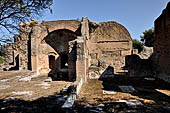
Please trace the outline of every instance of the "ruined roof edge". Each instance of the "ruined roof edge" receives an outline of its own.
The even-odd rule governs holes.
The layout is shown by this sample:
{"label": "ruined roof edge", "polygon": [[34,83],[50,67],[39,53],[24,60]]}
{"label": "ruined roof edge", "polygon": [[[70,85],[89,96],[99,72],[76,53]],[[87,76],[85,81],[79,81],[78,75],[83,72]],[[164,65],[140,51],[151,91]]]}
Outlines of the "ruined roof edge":
{"label": "ruined roof edge", "polygon": [[166,7],[162,12],[161,14],[154,22],[155,24],[158,20],[159,22],[160,17],[161,19],[163,15],[167,13],[165,12],[169,12],[170,15],[170,3],[169,1]]}

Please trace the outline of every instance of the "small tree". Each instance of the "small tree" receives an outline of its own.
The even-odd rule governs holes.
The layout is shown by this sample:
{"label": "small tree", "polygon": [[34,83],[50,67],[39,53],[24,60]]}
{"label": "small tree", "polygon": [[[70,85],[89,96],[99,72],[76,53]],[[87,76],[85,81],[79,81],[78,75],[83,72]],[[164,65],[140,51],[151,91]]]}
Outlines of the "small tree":
{"label": "small tree", "polygon": [[139,52],[141,52],[143,48],[143,44],[138,40],[136,39],[131,40],[133,41],[133,47],[134,49],[138,49]]}
{"label": "small tree", "polygon": [[148,29],[150,30],[146,30],[144,31],[142,36],[140,36],[141,40],[145,46],[152,47],[153,47],[154,43],[156,39],[154,32],[154,30],[152,29]]}

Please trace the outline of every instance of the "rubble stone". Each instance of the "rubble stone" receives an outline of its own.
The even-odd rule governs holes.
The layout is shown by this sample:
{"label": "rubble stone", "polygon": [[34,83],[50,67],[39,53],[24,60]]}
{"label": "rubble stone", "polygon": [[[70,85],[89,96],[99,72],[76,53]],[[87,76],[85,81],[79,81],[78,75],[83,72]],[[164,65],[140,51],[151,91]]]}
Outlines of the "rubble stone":
{"label": "rubble stone", "polygon": [[149,56],[150,58],[153,53],[153,47],[150,47],[144,46],[142,51],[139,53],[139,57],[142,59],[149,59]]}

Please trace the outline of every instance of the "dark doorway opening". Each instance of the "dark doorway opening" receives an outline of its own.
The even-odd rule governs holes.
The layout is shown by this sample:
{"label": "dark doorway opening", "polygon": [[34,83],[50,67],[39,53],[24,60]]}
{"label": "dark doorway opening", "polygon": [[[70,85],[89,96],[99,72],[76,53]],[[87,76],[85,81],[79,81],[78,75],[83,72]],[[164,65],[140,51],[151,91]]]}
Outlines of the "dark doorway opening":
{"label": "dark doorway opening", "polygon": [[49,68],[53,70],[54,68],[55,70],[55,56],[51,55],[49,57]]}
{"label": "dark doorway opening", "polygon": [[9,70],[19,70],[19,53],[15,58],[15,66],[10,68]]}
{"label": "dark doorway opening", "polygon": [[61,69],[67,69],[68,67],[68,55],[66,53],[62,53],[64,54],[61,54]]}
{"label": "dark doorway opening", "polygon": [[28,70],[32,70],[31,55],[31,39],[29,38],[27,46],[28,50]]}

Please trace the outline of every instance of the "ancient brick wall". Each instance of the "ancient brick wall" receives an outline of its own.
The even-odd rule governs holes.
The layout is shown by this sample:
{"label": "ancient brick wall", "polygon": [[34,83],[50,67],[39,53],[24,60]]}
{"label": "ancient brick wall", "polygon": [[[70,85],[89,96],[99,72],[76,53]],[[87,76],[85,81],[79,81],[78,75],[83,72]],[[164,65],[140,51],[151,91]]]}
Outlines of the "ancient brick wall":
{"label": "ancient brick wall", "polygon": [[29,21],[31,22],[21,23],[20,22],[20,27],[19,32],[20,30],[19,34],[14,36],[13,52],[14,54],[13,56],[15,60],[14,61],[15,66],[14,64],[15,67],[17,63],[18,66],[16,67],[20,69],[18,70],[27,70],[28,68],[28,61],[29,63],[28,54],[28,47],[30,46],[28,42],[28,41],[30,37],[30,33],[32,28],[30,27],[32,27],[32,23],[34,23],[34,21]]}
{"label": "ancient brick wall", "polygon": [[155,66],[156,71],[156,75],[157,77],[169,82],[170,82],[170,2],[169,2],[165,10],[164,9],[162,13],[155,21],[155,29],[156,41],[154,47]]}
{"label": "ancient brick wall", "polygon": [[[36,41],[31,41],[33,42],[32,47],[35,48],[37,48],[35,53],[37,53],[38,54],[34,56],[37,56],[37,69],[40,74],[47,73],[49,73],[51,71],[54,73],[58,73],[58,75],[64,73],[68,73],[68,75],[70,80],[75,79],[76,73],[76,42],[75,40],[79,34],[80,21],[68,20],[69,21],[65,20],[66,21],[57,21],[43,22],[40,27],[36,26],[38,27],[34,28],[33,33],[31,33],[36,35],[31,37],[33,38],[34,36],[35,40]],[[62,62],[64,61],[68,66],[68,69],[66,65],[63,68]],[[50,69],[50,62],[52,62],[53,66],[52,65],[53,69]],[[50,59],[50,57],[54,57],[54,60]],[[42,35],[37,35],[37,34],[41,34]],[[36,46],[34,47],[33,46],[34,44]]]}
{"label": "ancient brick wall", "polygon": [[[87,18],[83,18],[81,22],[76,20],[67,20],[51,21],[47,22],[43,21],[42,23],[34,20],[24,23],[20,23],[20,34],[15,36],[16,41],[13,47],[17,52],[14,53],[19,54],[19,58],[20,62],[19,67],[23,69],[27,69],[35,71],[39,74],[49,73],[50,71],[54,71],[59,74],[68,73],[70,79],[74,79],[74,77],[82,77],[85,81],[88,71],[91,67],[90,66],[102,67],[103,69],[107,68],[106,65],[110,65],[114,67],[114,69],[119,69],[125,65],[125,56],[130,55],[132,48],[132,40],[130,35],[126,28],[121,25],[117,23],[112,21],[108,22],[103,22],[99,23],[91,22]],[[64,62],[64,69],[62,64]]]}
{"label": "ancient brick wall", "polygon": [[98,23],[90,22],[90,41],[88,45],[89,47],[89,53],[91,58],[91,62],[93,65],[97,64],[99,60],[103,60],[107,62],[108,64],[112,66],[116,69],[118,70],[119,69],[125,65],[125,56],[131,54],[132,46],[132,40],[130,35],[126,28],[125,28],[121,25],[113,21],[109,21],[111,22],[104,22]]}

